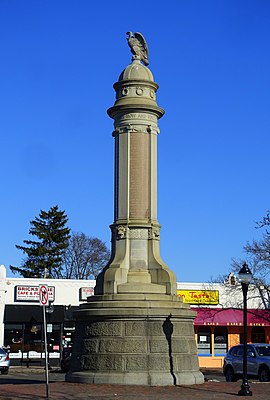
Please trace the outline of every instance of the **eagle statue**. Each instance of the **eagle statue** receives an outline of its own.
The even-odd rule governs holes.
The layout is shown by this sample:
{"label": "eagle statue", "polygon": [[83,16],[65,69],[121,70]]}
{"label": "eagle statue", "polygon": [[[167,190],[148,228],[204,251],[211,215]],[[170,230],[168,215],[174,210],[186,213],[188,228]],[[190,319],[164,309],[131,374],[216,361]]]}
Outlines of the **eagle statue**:
{"label": "eagle statue", "polygon": [[134,36],[132,32],[127,32],[128,37],[127,38],[128,44],[131,50],[132,55],[133,53],[133,58],[131,59],[138,59],[142,61],[144,65],[148,65],[149,64],[148,57],[148,47],[146,41],[141,33],[137,32],[134,33]]}

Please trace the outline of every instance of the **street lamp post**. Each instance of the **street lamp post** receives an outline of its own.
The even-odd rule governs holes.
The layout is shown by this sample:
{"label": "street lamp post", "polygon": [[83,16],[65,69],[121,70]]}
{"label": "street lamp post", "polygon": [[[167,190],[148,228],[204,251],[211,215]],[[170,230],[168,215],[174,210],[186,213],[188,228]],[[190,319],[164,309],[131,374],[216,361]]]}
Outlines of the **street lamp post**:
{"label": "street lamp post", "polygon": [[252,392],[248,383],[247,374],[247,297],[248,287],[250,282],[252,278],[252,274],[246,263],[244,263],[238,274],[239,279],[241,283],[243,295],[243,324],[244,328],[243,347],[243,378],[241,388],[237,395],[241,396],[252,396]]}

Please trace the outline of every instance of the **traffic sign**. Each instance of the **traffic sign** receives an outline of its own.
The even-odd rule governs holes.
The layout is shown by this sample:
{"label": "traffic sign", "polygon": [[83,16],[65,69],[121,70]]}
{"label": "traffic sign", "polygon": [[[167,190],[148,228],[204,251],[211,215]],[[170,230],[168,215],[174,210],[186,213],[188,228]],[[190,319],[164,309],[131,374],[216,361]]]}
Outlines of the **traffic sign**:
{"label": "traffic sign", "polygon": [[40,285],[39,288],[39,301],[40,305],[44,306],[48,305],[49,301],[49,297],[48,286],[46,285]]}

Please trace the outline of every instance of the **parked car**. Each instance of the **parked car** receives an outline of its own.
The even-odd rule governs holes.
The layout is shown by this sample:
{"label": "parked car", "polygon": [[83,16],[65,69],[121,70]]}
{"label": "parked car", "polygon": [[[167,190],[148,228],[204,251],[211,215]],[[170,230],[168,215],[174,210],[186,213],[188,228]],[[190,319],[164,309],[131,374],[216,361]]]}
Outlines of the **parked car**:
{"label": "parked car", "polygon": [[8,354],[4,349],[3,347],[0,347],[0,368],[1,374],[8,374],[9,369],[10,365],[10,359]]}
{"label": "parked car", "polygon": [[[270,381],[270,344],[259,343],[247,344],[247,373],[248,377],[253,378],[258,378],[262,382],[266,382]],[[243,345],[238,345],[232,347],[227,354],[224,359],[223,372],[227,382],[234,382],[241,378],[243,373]]]}
{"label": "parked car", "polygon": [[70,368],[70,364],[72,352],[72,348],[68,347],[69,348],[64,348],[63,351],[62,357],[60,363],[61,368],[62,372],[68,372]]}

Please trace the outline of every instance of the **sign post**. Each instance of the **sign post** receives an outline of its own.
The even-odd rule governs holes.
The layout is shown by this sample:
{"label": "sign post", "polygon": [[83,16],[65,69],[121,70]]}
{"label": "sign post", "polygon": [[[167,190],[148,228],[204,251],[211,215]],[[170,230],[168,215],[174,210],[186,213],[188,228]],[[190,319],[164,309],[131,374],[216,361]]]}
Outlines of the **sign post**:
{"label": "sign post", "polygon": [[45,357],[45,366],[46,386],[46,398],[49,399],[49,385],[48,366],[48,360],[47,353],[48,349],[47,344],[47,334],[46,313],[46,309],[45,309],[48,304],[49,300],[48,286],[46,285],[40,285],[39,288],[39,302],[43,309],[43,317],[44,337]]}

